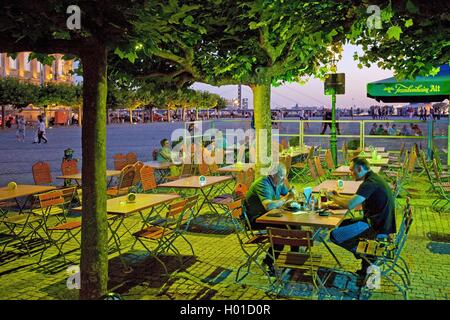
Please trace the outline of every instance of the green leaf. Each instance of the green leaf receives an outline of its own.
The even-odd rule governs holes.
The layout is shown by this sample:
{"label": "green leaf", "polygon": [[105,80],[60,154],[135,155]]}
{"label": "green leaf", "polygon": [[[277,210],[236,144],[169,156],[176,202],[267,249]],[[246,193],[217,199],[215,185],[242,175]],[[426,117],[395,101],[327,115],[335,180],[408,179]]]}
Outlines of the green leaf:
{"label": "green leaf", "polygon": [[387,32],[387,35],[389,39],[395,38],[397,41],[400,40],[400,34],[402,33],[402,29],[398,26],[393,26],[389,28]]}
{"label": "green leaf", "polygon": [[412,19],[408,19],[405,23],[405,27],[407,28],[413,25],[413,20]]}

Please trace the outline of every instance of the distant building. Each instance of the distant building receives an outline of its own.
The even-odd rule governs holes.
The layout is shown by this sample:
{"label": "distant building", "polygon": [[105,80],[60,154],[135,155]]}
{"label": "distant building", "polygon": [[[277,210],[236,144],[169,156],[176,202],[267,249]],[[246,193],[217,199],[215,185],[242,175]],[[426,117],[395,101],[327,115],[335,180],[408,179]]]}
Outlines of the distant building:
{"label": "distant building", "polygon": [[55,59],[52,66],[43,65],[35,59],[28,61],[28,58],[31,52],[20,52],[15,59],[8,57],[6,53],[0,53],[0,78],[8,77],[12,77],[38,85],[49,82],[73,84],[73,77],[71,73],[73,69],[73,60],[62,60],[63,54],[51,54]]}

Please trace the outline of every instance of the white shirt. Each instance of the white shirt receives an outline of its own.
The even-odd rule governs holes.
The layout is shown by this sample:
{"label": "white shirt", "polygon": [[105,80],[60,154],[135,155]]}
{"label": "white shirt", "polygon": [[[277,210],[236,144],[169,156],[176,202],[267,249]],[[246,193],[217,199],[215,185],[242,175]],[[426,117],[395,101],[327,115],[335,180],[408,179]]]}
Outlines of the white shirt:
{"label": "white shirt", "polygon": [[38,129],[40,130],[38,131],[45,132],[45,122],[40,122],[39,125]]}

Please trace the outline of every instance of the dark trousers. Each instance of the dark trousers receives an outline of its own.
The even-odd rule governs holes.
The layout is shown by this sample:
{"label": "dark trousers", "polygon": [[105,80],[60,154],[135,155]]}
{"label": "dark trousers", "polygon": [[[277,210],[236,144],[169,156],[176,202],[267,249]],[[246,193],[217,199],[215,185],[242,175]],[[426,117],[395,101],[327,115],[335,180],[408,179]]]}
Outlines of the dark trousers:
{"label": "dark trousers", "polygon": [[[326,130],[327,127],[329,127],[331,132],[332,123],[326,122],[328,123],[323,123],[322,126],[322,130],[321,134],[324,134]],[[341,134],[340,131],[339,123],[336,123],[336,129],[338,134]]]}
{"label": "dark trousers", "polygon": [[351,252],[354,253],[356,258],[361,258],[356,253],[356,249],[361,238],[362,239],[375,239],[376,235],[375,231],[363,220],[347,219],[342,222],[339,227],[330,232],[330,240],[337,245],[342,247]]}
{"label": "dark trousers", "polygon": [[38,132],[38,143],[41,143],[42,138],[46,144],[48,140],[44,137],[44,132]]}

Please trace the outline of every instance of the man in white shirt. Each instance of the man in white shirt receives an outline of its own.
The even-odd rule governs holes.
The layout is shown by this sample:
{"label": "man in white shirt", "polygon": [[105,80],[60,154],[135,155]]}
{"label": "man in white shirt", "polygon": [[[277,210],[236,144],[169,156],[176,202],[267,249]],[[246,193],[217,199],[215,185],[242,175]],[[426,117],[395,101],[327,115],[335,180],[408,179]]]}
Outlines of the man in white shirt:
{"label": "man in white shirt", "polygon": [[38,143],[41,143],[41,140],[44,140],[44,143],[47,143],[48,141],[45,136],[45,129],[46,129],[44,120],[43,120],[42,116],[38,116],[38,122],[39,120],[38,129]]}

